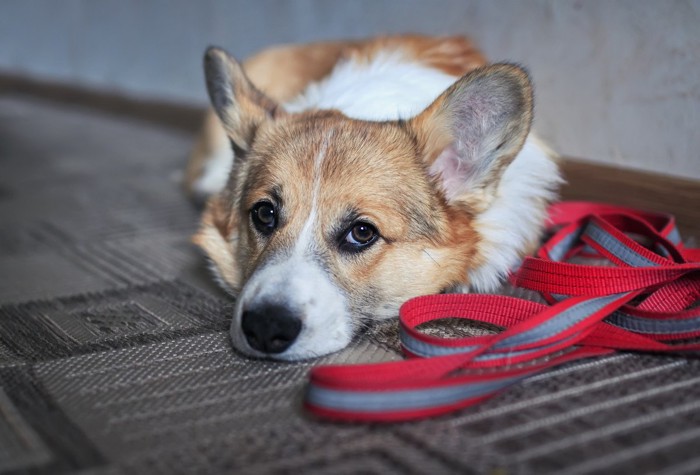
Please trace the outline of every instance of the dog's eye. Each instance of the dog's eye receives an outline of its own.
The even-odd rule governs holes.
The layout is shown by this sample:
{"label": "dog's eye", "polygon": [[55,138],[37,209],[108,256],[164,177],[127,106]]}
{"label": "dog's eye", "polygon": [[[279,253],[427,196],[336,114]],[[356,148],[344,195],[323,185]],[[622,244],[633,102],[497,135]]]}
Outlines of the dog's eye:
{"label": "dog's eye", "polygon": [[277,215],[274,207],[269,201],[261,201],[254,205],[254,206],[251,210],[251,218],[254,225],[257,230],[264,235],[269,235],[274,230],[277,225]]}
{"label": "dog's eye", "polygon": [[364,222],[358,222],[353,225],[346,233],[341,243],[341,249],[347,251],[354,252],[364,250],[376,241],[379,236],[377,229],[371,224]]}

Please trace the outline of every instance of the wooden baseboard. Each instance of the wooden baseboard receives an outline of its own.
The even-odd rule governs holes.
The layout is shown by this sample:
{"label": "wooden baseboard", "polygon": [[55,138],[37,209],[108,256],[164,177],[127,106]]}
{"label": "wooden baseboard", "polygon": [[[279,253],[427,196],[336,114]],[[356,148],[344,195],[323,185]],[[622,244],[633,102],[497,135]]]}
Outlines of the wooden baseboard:
{"label": "wooden baseboard", "polygon": [[200,128],[205,110],[204,108],[159,100],[153,100],[129,97],[112,92],[107,92],[84,87],[8,74],[0,72],[0,95],[8,94],[30,96],[59,103],[88,108],[111,114],[140,120],[193,133]]}
{"label": "wooden baseboard", "polygon": [[568,182],[562,189],[562,198],[569,200],[591,200],[663,212],[675,214],[682,236],[693,236],[700,239],[700,181],[620,168],[572,159],[566,159],[562,166],[564,175]]}
{"label": "wooden baseboard", "polygon": [[[570,200],[590,200],[642,208],[650,210],[673,213],[677,218],[683,236],[694,236],[700,239],[700,181],[625,169],[567,158],[562,165],[567,184],[562,188],[562,198]],[[200,127],[204,110],[200,108],[161,101],[129,98],[113,93],[91,90],[82,87],[48,82],[0,73],[0,94],[21,94],[73,105],[95,109],[107,113],[145,121],[193,133]]]}

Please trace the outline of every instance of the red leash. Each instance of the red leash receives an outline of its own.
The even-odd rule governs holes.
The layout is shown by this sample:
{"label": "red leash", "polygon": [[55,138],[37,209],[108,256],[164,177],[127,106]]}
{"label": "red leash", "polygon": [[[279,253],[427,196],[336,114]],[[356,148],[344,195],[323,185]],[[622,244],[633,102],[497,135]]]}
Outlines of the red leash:
{"label": "red leash", "polygon": [[[312,370],[305,405],[313,414],[334,419],[360,421],[400,421],[438,415],[478,403],[526,377],[569,361],[621,351],[668,352],[687,355],[700,351],[700,343],[683,341],[700,336],[700,306],[693,307],[700,298],[700,250],[684,248],[672,216],[607,205],[582,202],[564,202],[552,206],[549,211],[552,229],[556,230],[534,257],[528,257],[510,280],[516,286],[540,292],[549,305],[498,295],[448,294],[419,297],[406,302],[400,309],[400,335],[404,352],[411,358],[405,361],[363,365],[317,367]],[[495,335],[452,339],[438,338],[421,333],[417,328],[422,323],[449,317],[463,318],[506,327],[503,332]],[[604,257],[613,266],[595,266],[567,263],[571,258],[580,256]]]}

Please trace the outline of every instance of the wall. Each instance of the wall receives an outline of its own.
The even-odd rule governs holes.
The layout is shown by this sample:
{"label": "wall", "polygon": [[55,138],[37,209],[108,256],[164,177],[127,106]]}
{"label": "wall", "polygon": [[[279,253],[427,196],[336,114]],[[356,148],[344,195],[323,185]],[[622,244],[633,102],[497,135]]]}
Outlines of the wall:
{"label": "wall", "polygon": [[670,174],[700,178],[700,0],[619,0],[612,2],[600,0],[448,0],[434,1],[412,0],[266,0],[236,1],[214,0],[60,0],[6,0],[0,3],[0,70],[118,91],[133,96],[149,96],[184,102],[205,103],[200,57],[206,45],[219,43],[241,58],[269,44],[409,31],[437,34],[467,33],[474,37],[493,60],[515,60],[529,67],[537,88],[537,130],[565,155]]}

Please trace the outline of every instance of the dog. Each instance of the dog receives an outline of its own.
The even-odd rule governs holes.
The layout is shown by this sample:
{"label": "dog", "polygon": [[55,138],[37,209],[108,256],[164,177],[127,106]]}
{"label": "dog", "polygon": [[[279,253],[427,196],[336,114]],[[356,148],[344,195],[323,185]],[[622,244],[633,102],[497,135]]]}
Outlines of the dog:
{"label": "dog", "polygon": [[192,240],[204,250],[221,285],[237,297],[230,333],[234,347],[245,355],[290,361],[315,357],[340,350],[373,321],[396,317],[401,304],[414,296],[444,292],[493,291],[538,243],[549,203],[555,199],[561,181],[556,155],[532,133],[533,89],[527,71],[515,64],[490,64],[468,38],[407,35],[352,41],[280,46],[259,53],[242,65],[220,48],[207,49],[203,63],[211,107],[187,169],[187,186],[192,194],[208,197],[199,230]]}

